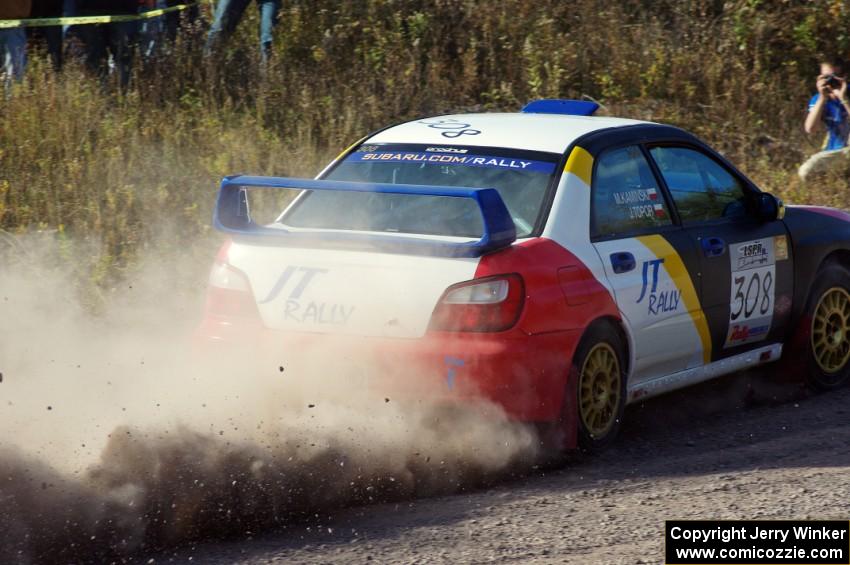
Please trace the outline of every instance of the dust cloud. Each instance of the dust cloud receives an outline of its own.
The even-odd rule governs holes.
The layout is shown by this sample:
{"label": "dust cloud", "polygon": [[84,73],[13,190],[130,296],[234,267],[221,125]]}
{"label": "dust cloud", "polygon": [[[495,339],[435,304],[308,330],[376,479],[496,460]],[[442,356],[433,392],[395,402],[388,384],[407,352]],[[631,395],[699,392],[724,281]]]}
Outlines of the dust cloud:
{"label": "dust cloud", "polygon": [[[353,354],[363,357],[363,351],[327,338],[304,350],[259,356],[254,351],[199,347],[191,336],[199,320],[204,285],[179,289],[160,258],[133,273],[102,302],[108,306],[96,314],[81,305],[71,260],[56,260],[62,251],[43,243],[26,245],[27,253],[4,250],[0,254],[0,487],[0,563],[93,562],[127,558],[200,539],[247,536],[297,521],[312,520],[342,506],[459,491],[516,472],[535,459],[538,441],[532,431],[505,418],[497,408],[482,401],[462,410],[428,399],[427,390],[411,395],[380,393],[350,377],[346,368]],[[415,380],[415,368],[405,366],[382,378]]]}

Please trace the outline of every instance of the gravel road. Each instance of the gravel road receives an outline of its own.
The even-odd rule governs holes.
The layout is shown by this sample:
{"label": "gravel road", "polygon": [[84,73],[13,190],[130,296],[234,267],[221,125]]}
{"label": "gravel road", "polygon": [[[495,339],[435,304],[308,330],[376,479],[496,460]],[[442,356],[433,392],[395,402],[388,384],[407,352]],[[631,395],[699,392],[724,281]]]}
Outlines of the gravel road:
{"label": "gravel road", "polygon": [[777,385],[769,370],[758,374],[735,375],[628,408],[622,436],[610,450],[593,457],[583,456],[483,490],[451,496],[347,509],[330,516],[316,516],[316,523],[227,542],[207,543],[164,555],[146,556],[156,562],[233,563],[457,563],[504,562],[612,564],[662,563],[664,519],[850,518],[850,388],[811,396],[793,384]]}

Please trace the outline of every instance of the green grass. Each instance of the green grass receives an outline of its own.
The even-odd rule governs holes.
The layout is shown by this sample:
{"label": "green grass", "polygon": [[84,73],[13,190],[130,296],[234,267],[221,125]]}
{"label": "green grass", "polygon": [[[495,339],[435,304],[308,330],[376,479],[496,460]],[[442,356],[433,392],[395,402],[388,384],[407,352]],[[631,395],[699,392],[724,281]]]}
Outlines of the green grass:
{"label": "green grass", "polygon": [[403,119],[449,111],[515,110],[528,100],[541,97],[590,97],[604,104],[603,113],[672,123],[690,129],[713,144],[758,183],[790,201],[849,206],[845,179],[833,178],[804,189],[797,183],[796,168],[821,141],[803,136],[802,121],[821,52],[850,53],[850,7],[842,0],[791,1],[586,1],[364,0],[344,3],[325,0],[288,1],[276,34],[275,56],[264,73],[259,71],[254,8],[220,58],[202,58],[203,26],[189,31],[156,61],[137,62],[131,87],[124,96],[111,84],[102,86],[73,61],[61,74],[52,73],[44,55],[34,55],[25,81],[0,102],[0,229],[15,235],[43,231],[61,244],[54,260],[73,264],[78,284],[96,297],[122,281],[143,257],[209,257],[217,237],[210,229],[210,214],[217,183],[224,174],[313,175],[342,149],[371,130]]}

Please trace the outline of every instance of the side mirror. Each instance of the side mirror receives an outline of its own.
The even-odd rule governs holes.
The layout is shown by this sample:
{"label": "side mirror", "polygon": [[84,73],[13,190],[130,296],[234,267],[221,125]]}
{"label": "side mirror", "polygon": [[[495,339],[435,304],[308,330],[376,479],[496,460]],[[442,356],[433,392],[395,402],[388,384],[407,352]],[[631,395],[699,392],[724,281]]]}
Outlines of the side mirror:
{"label": "side mirror", "polygon": [[755,213],[760,221],[767,222],[778,220],[784,218],[785,206],[781,199],[769,193],[758,193],[756,197]]}

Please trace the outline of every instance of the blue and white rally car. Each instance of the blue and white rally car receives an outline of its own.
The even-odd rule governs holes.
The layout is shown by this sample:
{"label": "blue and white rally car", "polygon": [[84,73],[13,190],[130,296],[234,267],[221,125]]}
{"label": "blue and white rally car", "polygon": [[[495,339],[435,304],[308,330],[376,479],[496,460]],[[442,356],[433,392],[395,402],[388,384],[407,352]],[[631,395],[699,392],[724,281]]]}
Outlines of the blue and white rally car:
{"label": "blue and white rally car", "polygon": [[[626,404],[779,358],[793,349],[810,384],[827,390],[847,382],[850,371],[850,214],[823,207],[789,207],[751,182],[729,162],[690,133],[666,125],[591,115],[597,106],[585,101],[542,100],[530,103],[520,113],[437,116],[388,127],[363,139],[339,156],[315,180],[243,176],[228,177],[221,183],[214,225],[229,235],[211,273],[206,317],[199,334],[216,343],[234,341],[285,351],[329,333],[385,351],[385,359],[417,367],[417,378],[434,380],[450,399],[482,396],[498,404],[514,419],[553,426],[562,431],[563,447],[599,448],[613,440]],[[288,189],[301,191],[273,222],[253,221],[246,194],[253,189]]]}

